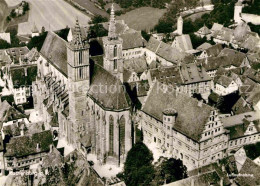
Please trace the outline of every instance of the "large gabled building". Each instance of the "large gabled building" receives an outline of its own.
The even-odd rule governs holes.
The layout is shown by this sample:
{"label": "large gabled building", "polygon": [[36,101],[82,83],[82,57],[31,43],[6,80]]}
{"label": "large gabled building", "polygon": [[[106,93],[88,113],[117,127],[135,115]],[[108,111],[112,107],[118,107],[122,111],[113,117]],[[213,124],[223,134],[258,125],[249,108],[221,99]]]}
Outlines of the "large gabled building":
{"label": "large gabled building", "polygon": [[166,156],[170,156],[176,158],[180,158],[189,169],[193,169],[216,161],[218,159],[222,159],[225,155],[228,143],[228,138],[225,129],[220,121],[218,111],[215,109],[201,102],[182,93],[169,89],[156,81],[152,88],[149,92],[142,109],[141,125],[144,135],[144,140],[146,144],[155,143],[159,149],[163,150]]}
{"label": "large gabled building", "polygon": [[56,126],[52,126],[53,121],[59,123],[59,138],[63,138],[67,141],[69,145],[78,150],[84,154],[91,153],[95,154],[100,162],[105,163],[110,161],[119,164],[123,162],[134,141],[132,122],[132,104],[130,98],[123,85],[123,54],[122,49],[123,41],[116,32],[116,24],[112,7],[109,28],[109,33],[107,37],[102,38],[104,53],[102,65],[90,59],[88,42],[85,38],[85,34],[77,21],[72,33],[73,35],[70,43],[64,40],[52,32],[49,32],[40,52],[40,56],[38,60],[38,76],[35,85],[34,97],[36,109],[40,111],[43,116],[46,128],[51,129]]}

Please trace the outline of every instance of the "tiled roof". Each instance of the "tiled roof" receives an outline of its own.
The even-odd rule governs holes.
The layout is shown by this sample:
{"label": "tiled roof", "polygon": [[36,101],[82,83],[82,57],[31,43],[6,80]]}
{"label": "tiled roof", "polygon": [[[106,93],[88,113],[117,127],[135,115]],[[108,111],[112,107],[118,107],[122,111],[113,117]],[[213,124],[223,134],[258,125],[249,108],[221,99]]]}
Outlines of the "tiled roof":
{"label": "tiled roof", "polygon": [[251,68],[250,68],[246,69],[246,70],[243,75],[244,75],[250,79],[257,83],[260,83],[260,72]]}
{"label": "tiled roof", "polygon": [[207,49],[213,46],[209,43],[206,42],[202,44],[195,49],[201,51],[202,51]]}
{"label": "tiled roof", "polygon": [[206,26],[205,25],[197,31],[198,33],[203,35],[207,35],[211,33],[210,29]]}
{"label": "tiled roof", "polygon": [[24,118],[26,118],[26,116],[17,110],[13,107],[5,100],[6,101],[1,102],[0,100],[0,120],[1,122],[5,122],[9,121],[16,120]]}
{"label": "tiled roof", "polygon": [[252,36],[247,37],[241,45],[241,47],[251,50],[255,50],[253,49],[257,46],[260,46],[260,39],[257,37],[250,35]]}
{"label": "tiled roof", "polygon": [[150,40],[149,40],[146,48],[152,51],[157,54],[157,55],[174,64],[176,64],[183,61],[186,56],[188,56],[189,55],[183,52],[180,52],[178,49],[174,48],[167,44],[163,42],[161,42],[152,37],[151,36]]}
{"label": "tiled roof", "polygon": [[208,172],[198,175],[190,177],[177,181],[167,184],[164,185],[167,186],[189,186],[194,185],[201,186],[216,185],[220,185],[220,180],[221,182],[220,176],[218,175],[216,171],[211,171],[213,172]]}
{"label": "tiled roof", "polygon": [[188,34],[184,34],[180,36],[178,36],[175,38],[176,42],[180,45],[179,46],[182,50],[183,51],[193,50],[193,48],[190,37]]}
{"label": "tiled roof", "polygon": [[192,63],[188,64],[183,64],[179,67],[173,66],[175,67],[165,67],[161,68],[153,69],[150,70],[151,79],[153,80],[157,80],[162,83],[175,85],[186,84],[196,83],[200,82],[209,81],[211,80],[210,76],[208,75],[203,67],[198,67],[195,63]]}
{"label": "tiled roof", "polygon": [[227,48],[223,49],[219,54],[218,57],[223,56],[227,56],[230,62],[230,64],[236,67],[240,67],[242,63],[246,57],[246,54],[245,54],[241,52],[239,52],[235,50]]}
{"label": "tiled roof", "polygon": [[210,57],[214,57],[218,56],[220,52],[221,52],[223,48],[221,44],[218,44],[214,45],[211,47],[205,50],[208,56]]}
{"label": "tiled roof", "polygon": [[11,63],[12,62],[10,57],[11,56],[7,55],[6,50],[0,50],[0,63],[3,67],[4,66],[8,63]]}
{"label": "tiled roof", "polygon": [[214,23],[211,29],[211,31],[217,31],[222,29],[223,27],[223,25],[216,23]]}
{"label": "tiled roof", "polygon": [[242,174],[246,174],[250,176],[239,176],[235,178],[235,182],[239,184],[240,185],[249,185],[247,186],[256,185],[260,185],[260,166],[259,166],[253,162],[253,161],[248,158],[247,158],[241,169],[239,173]]}
{"label": "tiled roof", "polygon": [[91,80],[91,84],[90,89],[88,93],[90,97],[102,107],[105,109],[119,110],[126,109],[130,108],[131,102],[130,98],[128,94],[125,90],[124,86],[120,81],[120,80],[104,69],[104,68],[97,64],[94,65],[93,75]]}
{"label": "tiled roof", "polygon": [[241,124],[243,123],[243,119],[252,120],[250,121],[259,120],[260,118],[260,117],[258,113],[254,111],[252,111],[250,112],[244,113],[228,117],[222,118],[221,119],[222,124],[223,122],[224,127],[228,127]]}
{"label": "tiled roof", "polygon": [[197,62],[197,63],[202,65],[205,69],[207,71],[211,71],[219,69],[219,67],[224,66],[222,67],[228,66],[230,65],[227,57],[226,56],[223,56],[219,57],[210,57],[202,59],[198,59]]}
{"label": "tiled roof", "polygon": [[11,73],[12,80],[14,87],[16,87],[32,85],[32,82],[36,80],[37,72],[37,66],[30,66],[26,68],[11,68],[10,71],[10,75]]}
{"label": "tiled roof", "polygon": [[61,72],[66,76],[67,76],[67,52],[66,41],[59,37],[59,36],[52,32],[48,32],[48,34],[45,40],[41,50],[40,52],[43,56],[44,57]]}
{"label": "tiled roof", "polygon": [[162,122],[163,120],[163,110],[170,108],[177,110],[177,115],[176,122],[173,127],[176,130],[196,141],[199,141],[202,133],[210,115],[210,113],[213,108],[203,103],[200,106],[199,101],[184,94],[175,92],[174,90],[169,91],[165,90],[166,91],[162,90],[163,85],[155,81],[155,83],[151,90],[148,94],[148,96],[143,106],[142,111],[151,116]]}
{"label": "tiled roof", "polygon": [[31,49],[26,55],[25,58],[26,59],[30,62],[34,62],[35,61],[39,58],[39,54],[36,48]]}
{"label": "tiled roof", "polygon": [[253,110],[244,99],[245,98],[241,97],[239,99],[232,108],[232,110],[236,115],[239,114],[249,112]]}
{"label": "tiled roof", "polygon": [[191,64],[187,64],[181,65],[181,66],[180,70],[183,81],[183,84],[188,84],[202,82],[206,81],[210,81],[211,79],[209,75],[206,72],[204,68],[205,67],[199,67],[194,63],[189,63]]}
{"label": "tiled roof", "polygon": [[223,179],[224,186],[225,185],[229,185],[230,183],[230,181],[227,175],[227,172],[222,170],[221,164],[215,163],[211,163],[213,164],[209,164],[196,169],[194,169],[188,172],[188,174],[190,177],[202,174],[205,174],[206,173],[215,171],[218,175],[219,177]]}
{"label": "tiled roof", "polygon": [[219,39],[223,41],[231,42],[232,38],[233,38],[234,30],[227,28],[223,27],[222,29],[217,31],[213,32],[212,37]]}
{"label": "tiled roof", "polygon": [[180,75],[178,67],[174,66],[175,67],[165,67],[153,69],[149,70],[151,77],[152,80],[155,80],[155,78],[158,82],[167,84],[171,84],[173,83],[178,85],[182,84],[182,80]]}
{"label": "tiled roof", "polygon": [[148,69],[148,67],[145,56],[140,56],[142,57],[129,59],[124,60],[124,68],[128,70],[133,71],[137,73],[141,73]]}
{"label": "tiled roof", "polygon": [[232,83],[233,79],[224,75],[221,75],[218,79],[217,77],[216,83],[221,85],[227,88],[231,83]]}
{"label": "tiled roof", "polygon": [[[46,131],[44,131],[40,133],[36,133],[32,135],[26,136],[15,137],[11,138],[10,142],[8,143],[7,143],[5,156],[9,157],[10,156],[21,157],[39,153],[49,151],[50,146],[52,143],[52,135],[50,130]],[[39,149],[37,149],[37,142],[39,145]]]}
{"label": "tiled roof", "polygon": [[145,39],[144,40],[141,34],[141,32],[135,32],[133,33],[125,33],[120,35],[120,36],[123,40],[123,50],[138,48],[145,47],[146,43],[147,43]]}
{"label": "tiled roof", "polygon": [[30,50],[26,47],[17,47],[15,48],[10,48],[6,50],[8,55],[10,56],[13,61],[14,59],[14,63],[18,63],[19,61],[19,59],[20,57],[23,62],[25,56],[29,51]]}

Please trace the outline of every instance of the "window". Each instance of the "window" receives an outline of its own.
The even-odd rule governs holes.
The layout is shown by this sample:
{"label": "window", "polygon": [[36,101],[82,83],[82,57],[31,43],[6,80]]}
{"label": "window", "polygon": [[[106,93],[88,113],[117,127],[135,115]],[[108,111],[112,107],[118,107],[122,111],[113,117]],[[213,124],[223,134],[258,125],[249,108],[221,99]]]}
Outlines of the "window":
{"label": "window", "polygon": [[167,139],[169,139],[169,135],[167,135]]}
{"label": "window", "polygon": [[118,66],[117,68],[117,59],[114,59],[114,70],[117,70]]}
{"label": "window", "polygon": [[79,68],[79,78],[82,79],[83,75],[83,69],[81,68]]}
{"label": "window", "polygon": [[170,121],[170,118],[168,118],[168,121]]}
{"label": "window", "polygon": [[170,130],[170,126],[167,126],[167,129]]}
{"label": "window", "polygon": [[79,51],[79,64],[82,64],[82,51]]}
{"label": "window", "polygon": [[167,147],[169,147],[169,143],[167,143]]}
{"label": "window", "polygon": [[114,48],[114,57],[117,57],[117,45],[115,45]]}

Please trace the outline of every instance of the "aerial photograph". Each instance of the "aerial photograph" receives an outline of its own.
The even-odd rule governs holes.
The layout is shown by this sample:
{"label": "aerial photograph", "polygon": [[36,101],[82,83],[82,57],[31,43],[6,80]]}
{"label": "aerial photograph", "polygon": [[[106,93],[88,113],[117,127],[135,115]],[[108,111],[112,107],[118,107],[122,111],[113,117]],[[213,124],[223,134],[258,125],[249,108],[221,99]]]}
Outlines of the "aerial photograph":
{"label": "aerial photograph", "polygon": [[0,186],[260,186],[260,0],[0,0]]}

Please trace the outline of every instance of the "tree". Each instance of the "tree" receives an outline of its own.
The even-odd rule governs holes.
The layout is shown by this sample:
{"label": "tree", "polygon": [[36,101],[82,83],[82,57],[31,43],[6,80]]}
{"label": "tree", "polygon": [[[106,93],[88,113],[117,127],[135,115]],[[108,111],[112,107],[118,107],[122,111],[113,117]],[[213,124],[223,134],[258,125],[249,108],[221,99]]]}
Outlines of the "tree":
{"label": "tree", "polygon": [[134,185],[149,185],[152,181],[154,177],[154,172],[155,172],[154,168],[152,164],[153,159],[153,155],[152,153],[143,142],[137,142],[133,147],[128,153],[124,167],[123,176],[123,178],[126,184],[131,186]]}
{"label": "tree", "polygon": [[88,33],[89,38],[94,38],[107,36],[108,35],[108,31],[104,28],[102,24],[96,24],[92,26],[90,26],[89,31],[89,35]]}
{"label": "tree", "polygon": [[191,35],[190,33],[190,36],[193,47],[193,48],[197,49],[196,48],[207,41],[206,37],[200,38],[202,37],[199,37],[192,33]]}
{"label": "tree", "polygon": [[151,34],[148,34],[146,31],[142,30],[141,33],[143,38],[147,41],[149,41],[149,40],[151,36]]}
{"label": "tree", "polygon": [[156,176],[154,181],[158,184],[156,185],[161,185],[169,183],[186,178],[187,178],[187,168],[180,159],[176,159],[172,158],[169,159],[162,157],[159,160],[159,165],[157,165],[156,170]]}
{"label": "tree", "polygon": [[107,17],[103,17],[100,15],[95,15],[92,19],[91,24],[96,24],[106,22],[108,22],[108,18]]}
{"label": "tree", "polygon": [[4,49],[12,47],[11,46],[7,41],[0,39],[0,49]]}
{"label": "tree", "polygon": [[46,37],[47,37],[47,32],[42,33],[41,35],[33,37],[27,45],[28,48],[31,49],[36,47],[38,51],[40,51],[42,47]]}

